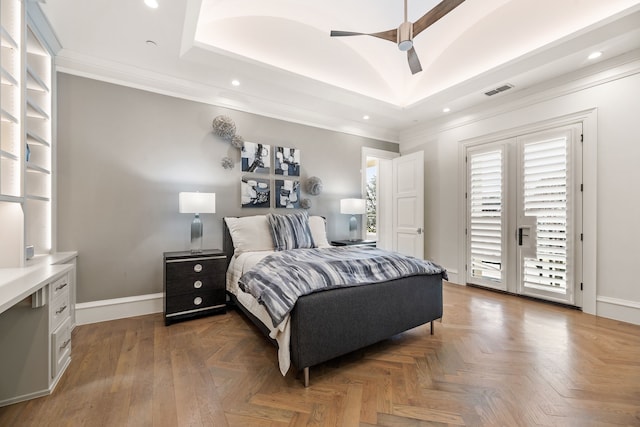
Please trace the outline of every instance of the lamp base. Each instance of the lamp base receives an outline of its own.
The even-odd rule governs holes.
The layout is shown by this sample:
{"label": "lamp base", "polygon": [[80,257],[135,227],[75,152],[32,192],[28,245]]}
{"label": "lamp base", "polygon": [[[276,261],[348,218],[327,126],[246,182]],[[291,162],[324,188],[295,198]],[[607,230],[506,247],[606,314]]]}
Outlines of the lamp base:
{"label": "lamp base", "polygon": [[202,242],[203,228],[201,220],[198,213],[196,213],[194,218],[191,224],[191,240],[190,245],[191,253],[202,253]]}
{"label": "lamp base", "polygon": [[349,239],[350,241],[354,241],[358,240],[357,229],[357,220],[355,216],[356,215],[352,215],[349,221]]}

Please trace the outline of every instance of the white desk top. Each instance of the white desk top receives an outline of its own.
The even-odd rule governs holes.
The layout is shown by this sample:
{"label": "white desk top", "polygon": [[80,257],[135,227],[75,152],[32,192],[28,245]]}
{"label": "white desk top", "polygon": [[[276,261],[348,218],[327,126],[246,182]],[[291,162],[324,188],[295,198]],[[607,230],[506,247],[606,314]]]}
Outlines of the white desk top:
{"label": "white desk top", "polygon": [[65,252],[39,258],[33,262],[29,262],[26,267],[20,268],[0,268],[0,313],[5,311],[28,296],[45,286],[52,277],[61,275],[73,269],[73,265],[60,263],[65,262],[69,262],[78,255],[76,252]]}

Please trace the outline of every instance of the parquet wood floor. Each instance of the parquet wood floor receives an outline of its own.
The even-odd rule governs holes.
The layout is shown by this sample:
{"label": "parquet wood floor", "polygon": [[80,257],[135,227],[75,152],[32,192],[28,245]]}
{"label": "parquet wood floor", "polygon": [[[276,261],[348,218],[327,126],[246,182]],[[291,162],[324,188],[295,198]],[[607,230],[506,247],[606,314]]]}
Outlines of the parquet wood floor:
{"label": "parquet wood floor", "polygon": [[358,426],[640,426],[640,327],[584,314],[576,310],[478,289],[445,284],[443,322],[436,322],[435,335],[431,336],[426,324],[391,339],[311,369],[311,386],[305,389],[293,372],[282,378],[278,369],[275,348],[237,311],[165,327],[160,314],[80,326],[73,332],[73,361],[52,396],[0,408],[0,426]]}

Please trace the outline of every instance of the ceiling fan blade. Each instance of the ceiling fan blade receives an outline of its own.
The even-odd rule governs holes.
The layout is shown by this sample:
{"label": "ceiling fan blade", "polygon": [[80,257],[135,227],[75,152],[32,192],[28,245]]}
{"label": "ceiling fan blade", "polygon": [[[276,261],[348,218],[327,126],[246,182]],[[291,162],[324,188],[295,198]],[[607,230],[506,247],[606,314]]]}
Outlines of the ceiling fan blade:
{"label": "ceiling fan blade", "polygon": [[410,69],[411,69],[412,74],[415,74],[422,71],[422,68],[419,59],[415,50],[413,47],[407,51],[407,57]]}
{"label": "ceiling fan blade", "polygon": [[346,31],[341,31],[331,30],[330,35],[332,37],[353,36],[366,35],[371,36],[390,41],[396,44],[397,40],[397,29],[390,30],[376,33],[365,33]]}
{"label": "ceiling fan blade", "polygon": [[369,35],[365,33],[364,33],[345,31],[337,31],[333,30],[330,32],[330,36],[333,37],[351,36],[364,35]]}
{"label": "ceiling fan blade", "polygon": [[466,0],[443,0],[437,5],[416,21],[413,23],[413,36],[416,37],[420,33],[446,15]]}

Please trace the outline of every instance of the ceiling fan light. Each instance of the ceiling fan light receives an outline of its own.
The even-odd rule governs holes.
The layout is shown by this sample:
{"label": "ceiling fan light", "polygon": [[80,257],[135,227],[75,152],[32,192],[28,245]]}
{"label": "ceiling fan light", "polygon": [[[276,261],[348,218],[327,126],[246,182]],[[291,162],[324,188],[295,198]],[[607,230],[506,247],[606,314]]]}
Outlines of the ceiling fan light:
{"label": "ceiling fan light", "polygon": [[405,41],[400,41],[398,44],[399,49],[402,51],[407,51],[413,47],[413,44],[412,40],[403,40]]}

